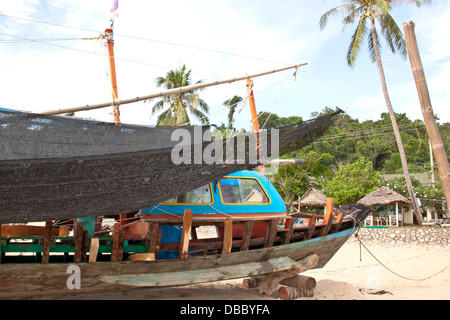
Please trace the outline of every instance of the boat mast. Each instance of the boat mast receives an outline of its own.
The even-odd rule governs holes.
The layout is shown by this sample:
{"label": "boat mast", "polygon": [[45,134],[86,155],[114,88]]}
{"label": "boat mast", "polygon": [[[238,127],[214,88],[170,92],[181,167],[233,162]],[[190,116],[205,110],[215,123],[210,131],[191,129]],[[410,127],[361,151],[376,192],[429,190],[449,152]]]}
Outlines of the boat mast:
{"label": "boat mast", "polygon": [[[105,32],[107,42],[108,54],[109,65],[110,69],[110,73],[112,89],[112,96],[114,102],[118,99],[118,92],[116,74],[115,62],[114,53],[114,48],[113,29],[108,27]],[[114,121],[116,124],[120,124],[120,112],[118,104],[113,103],[113,111]]]}
{"label": "boat mast", "polygon": [[[247,77],[246,82],[248,92],[248,96],[251,114],[252,120],[253,130],[256,134],[256,145],[258,153],[259,155],[259,150],[260,146],[259,141],[259,134],[260,130],[258,118],[256,109],[256,105],[254,97],[253,88],[253,80]],[[259,166],[258,169],[261,174],[265,174],[265,167],[263,166]]]}

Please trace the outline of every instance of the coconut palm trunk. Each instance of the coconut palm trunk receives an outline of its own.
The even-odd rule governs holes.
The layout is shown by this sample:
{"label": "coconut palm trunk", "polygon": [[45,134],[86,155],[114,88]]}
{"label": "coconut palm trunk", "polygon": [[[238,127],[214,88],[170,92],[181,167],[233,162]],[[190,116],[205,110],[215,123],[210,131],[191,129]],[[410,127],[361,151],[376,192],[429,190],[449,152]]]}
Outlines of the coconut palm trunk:
{"label": "coconut palm trunk", "polygon": [[[374,49],[377,64],[380,76],[382,88],[385,100],[388,110],[392,124],[400,156],[406,183],[409,195],[412,202],[413,210],[418,224],[422,226],[423,219],[422,214],[419,208],[410,176],[404,148],[399,129],[393,109],[387,88],[386,80],[382,62],[379,50],[377,45],[372,45]],[[377,33],[375,27],[375,20],[373,16],[369,17],[370,25],[370,30],[372,39],[374,44],[378,44],[378,38]]]}

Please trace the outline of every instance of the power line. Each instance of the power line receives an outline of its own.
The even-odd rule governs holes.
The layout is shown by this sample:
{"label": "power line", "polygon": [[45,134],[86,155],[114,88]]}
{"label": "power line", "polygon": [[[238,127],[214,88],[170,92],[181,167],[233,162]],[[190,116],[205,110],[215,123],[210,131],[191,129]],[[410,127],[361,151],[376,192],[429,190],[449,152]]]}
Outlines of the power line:
{"label": "power line", "polygon": [[[283,62],[276,61],[258,57],[254,57],[246,55],[208,48],[200,47],[184,44],[180,44],[172,42],[152,39],[137,36],[133,36],[115,33],[114,35],[117,37],[122,37],[144,41],[153,42],[168,45],[181,47],[203,51],[221,54],[234,56],[249,59],[262,61],[266,62],[275,63],[288,66],[290,64]],[[72,29],[77,30],[92,32],[103,34],[96,30],[85,28],[80,27],[76,27],[65,25],[27,18],[13,16],[0,13],[0,16],[6,17],[8,18],[21,20],[30,22],[43,24]]]}
{"label": "power line", "polygon": [[[386,126],[374,129],[353,132],[354,134],[350,136],[348,132],[340,134],[322,136],[322,137],[315,141],[327,141],[344,140],[360,138],[366,138],[383,135],[385,134],[389,134],[393,133],[392,126],[388,125],[390,126]],[[402,129],[402,132],[407,132],[415,130],[415,124],[405,124],[403,125],[399,125],[399,129]],[[420,126],[424,126],[424,124]]]}
{"label": "power line", "polygon": [[[48,38],[46,39],[0,39],[0,43],[17,43],[36,42],[43,42],[62,41],[66,41],[85,40],[89,40],[92,38]],[[7,35],[10,36],[12,35]]]}

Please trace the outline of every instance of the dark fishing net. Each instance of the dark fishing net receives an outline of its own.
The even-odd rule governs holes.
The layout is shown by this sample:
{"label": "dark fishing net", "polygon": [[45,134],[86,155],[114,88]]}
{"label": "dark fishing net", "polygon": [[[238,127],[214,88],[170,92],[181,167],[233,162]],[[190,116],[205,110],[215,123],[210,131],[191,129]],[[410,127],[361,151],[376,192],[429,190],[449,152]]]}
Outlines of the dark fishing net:
{"label": "dark fishing net", "polygon": [[[210,127],[161,127],[122,125],[58,117],[19,113],[0,109],[0,223],[10,223],[70,219],[80,217],[112,215],[136,211],[146,208],[209,183],[238,170],[256,168],[260,162],[254,160],[255,153],[260,161],[261,150],[255,151],[255,134],[247,134],[245,138],[237,137],[210,142],[201,140],[209,133]],[[265,141],[262,133],[258,136],[259,142],[270,141],[279,137],[279,148],[270,143],[264,154],[269,158],[279,150],[279,156],[313,142],[327,130],[338,112],[280,129],[278,133],[270,130]],[[210,163],[206,157],[202,159],[201,155],[210,155],[216,162]],[[174,135],[175,130],[181,130],[182,135]],[[172,142],[174,136],[179,138]]]}

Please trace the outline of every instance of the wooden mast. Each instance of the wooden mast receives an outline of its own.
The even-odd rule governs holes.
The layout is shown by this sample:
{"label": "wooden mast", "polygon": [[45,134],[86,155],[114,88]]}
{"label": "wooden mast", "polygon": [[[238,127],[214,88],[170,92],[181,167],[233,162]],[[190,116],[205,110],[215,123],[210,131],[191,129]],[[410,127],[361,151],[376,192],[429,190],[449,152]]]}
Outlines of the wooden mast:
{"label": "wooden mast", "polygon": [[435,156],[443,190],[448,207],[450,204],[450,169],[448,160],[444,146],[437,125],[431,102],[425,75],[418,48],[416,36],[414,31],[415,25],[412,21],[409,23],[404,23],[405,38],[409,56],[414,77],[420,101],[425,124],[434,155]]}
{"label": "wooden mast", "polygon": [[[113,101],[118,100],[118,92],[116,74],[115,62],[114,53],[114,48],[113,29],[108,27],[105,31],[107,41],[108,55],[109,64],[112,89],[112,95]],[[116,124],[120,124],[120,114],[119,105],[114,103],[113,106],[113,111],[114,121]]]}
{"label": "wooden mast", "polygon": [[84,111],[97,109],[109,107],[116,105],[118,106],[156,98],[169,95],[178,94],[198,89],[219,85],[231,83],[245,80],[248,78],[255,78],[291,69],[298,68],[302,66],[307,65],[307,63],[299,64],[278,69],[248,76],[240,77],[231,79],[199,84],[172,89],[167,90],[133,98],[120,100],[116,99],[112,101],[98,104],[78,106],[79,107],[58,108],[44,111],[39,113],[45,115],[54,115],[72,112]]}
{"label": "wooden mast", "polygon": [[[253,130],[255,132],[257,141],[256,140],[256,145],[258,157],[259,160],[259,150],[260,146],[259,135],[260,130],[258,118],[256,109],[256,105],[254,97],[253,88],[253,81],[251,78],[247,78],[246,81],[247,88],[250,108],[252,120]],[[258,169],[261,174],[265,174],[265,167],[263,166],[259,166]]]}

